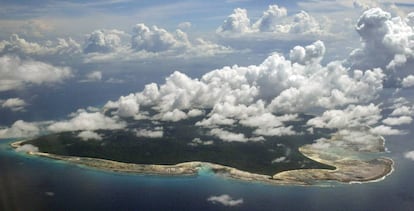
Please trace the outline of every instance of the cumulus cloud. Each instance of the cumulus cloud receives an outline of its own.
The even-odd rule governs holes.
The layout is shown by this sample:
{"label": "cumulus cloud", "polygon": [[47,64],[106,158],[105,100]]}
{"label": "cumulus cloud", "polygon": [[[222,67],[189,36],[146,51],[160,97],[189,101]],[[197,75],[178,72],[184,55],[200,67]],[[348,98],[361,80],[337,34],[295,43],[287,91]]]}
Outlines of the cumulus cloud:
{"label": "cumulus cloud", "polygon": [[118,49],[121,45],[121,38],[122,36],[126,36],[126,33],[122,31],[116,30],[97,30],[95,31],[94,31],[90,34],[86,35],[86,37],[83,51],[85,52],[83,53],[92,53],[96,52],[101,53],[105,53],[112,52]]}
{"label": "cumulus cloud", "polygon": [[196,122],[196,126],[211,127],[213,127],[223,125],[233,125],[235,122],[235,120],[231,119],[219,114],[215,113],[209,117],[209,118],[201,120],[202,121]]}
{"label": "cumulus cloud", "polygon": [[410,12],[412,13],[407,14],[405,21],[406,21],[409,26],[414,27],[414,12]]}
{"label": "cumulus cloud", "polygon": [[72,73],[71,69],[67,67],[57,67],[46,63],[30,60],[23,60],[16,56],[12,56],[6,55],[1,57],[0,58],[0,75],[2,76],[0,79],[0,91],[4,91],[16,89],[20,89],[24,88],[29,85],[38,85],[56,83],[62,82],[62,81],[71,77]]}
{"label": "cumulus cloud", "polygon": [[103,77],[102,74],[102,72],[98,71],[94,71],[86,75],[86,80],[89,81],[101,81]]}
{"label": "cumulus cloud", "polygon": [[241,33],[250,32],[251,30],[251,25],[249,17],[248,19],[247,11],[246,9],[236,8],[231,15],[229,15],[222,25],[217,29],[217,32],[222,32]]}
{"label": "cumulus cloud", "polygon": [[74,116],[69,120],[64,121],[56,122],[48,126],[46,130],[53,132],[73,131],[88,130],[92,131],[96,130],[101,129],[115,130],[124,128],[126,125],[125,123],[113,117],[109,117],[99,112],[90,113],[83,110],[81,110],[71,116]]}
{"label": "cumulus cloud", "polygon": [[243,204],[244,200],[242,198],[238,199],[234,199],[234,198],[226,194],[222,194],[224,195],[215,196],[211,196],[206,200],[214,204],[221,204],[221,205],[233,207],[234,206],[238,206],[242,204]]}
{"label": "cumulus cloud", "polygon": [[81,131],[77,136],[83,140],[85,141],[92,140],[102,140],[102,136],[101,135],[97,133],[92,131],[87,130],[85,131]]}
{"label": "cumulus cloud", "polygon": [[118,107],[117,114],[121,117],[133,117],[138,114],[139,109],[139,105],[133,97],[133,95],[129,95],[125,97],[122,97],[119,99],[117,107]]}
{"label": "cumulus cloud", "polygon": [[296,133],[291,126],[285,127],[283,121],[291,121],[296,119],[298,115],[292,115],[276,116],[270,113],[265,113],[261,114],[256,114],[258,115],[248,117],[239,121],[240,124],[249,127],[258,128],[252,132],[256,135],[271,136],[296,135]]}
{"label": "cumulus cloud", "polygon": [[262,136],[250,137],[251,138],[246,137],[243,133],[236,133],[232,132],[219,128],[212,128],[214,129],[210,130],[210,135],[217,137],[223,141],[228,142],[239,142],[258,141],[264,141],[264,139]]}
{"label": "cumulus cloud", "polygon": [[19,98],[10,98],[4,101],[0,101],[1,106],[2,108],[6,108],[16,112],[17,111],[24,111],[24,110],[27,105],[27,103],[23,100]]}
{"label": "cumulus cloud", "polygon": [[184,32],[178,29],[173,33],[169,32],[166,30],[157,26],[153,26],[149,27],[141,23],[142,24],[137,24],[134,28],[132,36],[131,45],[132,49],[138,51],[142,51],[156,53],[168,51],[172,51],[176,53],[186,53],[199,54],[203,52],[196,52],[199,51],[203,51],[206,53],[213,53],[227,52],[231,49],[207,41],[200,38],[196,39],[193,41],[189,39],[188,35]]}
{"label": "cumulus cloud", "polygon": [[414,86],[414,75],[409,75],[403,79],[401,83],[404,88],[405,86],[405,88]]}
{"label": "cumulus cloud", "polygon": [[71,55],[80,54],[81,50],[80,44],[71,38],[66,39],[62,38],[57,38],[56,42],[48,41],[43,44],[38,43],[34,42],[30,42],[24,39],[19,37],[17,34],[13,34],[9,40],[0,41],[0,50],[1,54],[9,54],[11,53],[21,55],[39,56],[43,56],[48,55],[48,56],[55,55]]}
{"label": "cumulus cloud", "polygon": [[162,138],[164,133],[163,132],[163,127],[156,127],[150,130],[146,129],[140,129],[136,130],[136,136],[140,137],[155,138]]}
{"label": "cumulus cloud", "polygon": [[391,116],[403,116],[405,115],[410,116],[414,114],[414,109],[411,107],[410,107],[403,105],[404,106],[400,106],[394,109],[390,115]]}
{"label": "cumulus cloud", "polygon": [[187,42],[186,37],[182,36],[180,40],[172,34],[167,31],[167,30],[160,28],[156,26],[149,27],[144,24],[138,24],[133,29],[134,33],[132,39],[132,48],[138,50],[143,50],[151,52],[155,52],[164,51],[169,49],[173,47],[177,47],[180,45],[186,46]]}
{"label": "cumulus cloud", "polygon": [[29,144],[25,144],[21,146],[20,146],[15,149],[16,152],[26,152],[24,153],[38,152],[39,150],[39,148],[33,145]]}
{"label": "cumulus cloud", "polygon": [[283,7],[279,7],[278,5],[269,5],[268,10],[264,11],[262,16],[253,26],[253,28],[257,28],[261,31],[282,31],[284,30],[277,27],[283,27],[279,25],[278,24],[280,20],[280,18],[287,16],[287,9]]}
{"label": "cumulus cloud", "polygon": [[26,122],[22,120],[19,120],[14,123],[13,123],[11,127],[7,128],[0,129],[0,138],[21,138],[37,136],[40,132],[41,131],[38,125],[34,123],[32,123]]}
{"label": "cumulus cloud", "polygon": [[369,130],[372,132],[379,135],[389,136],[392,135],[401,135],[406,134],[406,132],[396,129],[392,128],[389,126],[379,125]]}
{"label": "cumulus cloud", "polygon": [[179,28],[183,30],[190,28],[191,28],[192,25],[191,22],[182,22],[178,25],[178,29]]}
{"label": "cumulus cloud", "polygon": [[270,136],[286,136],[298,134],[293,130],[293,126],[289,126],[287,127],[260,127],[253,132],[253,134],[257,135]]}
{"label": "cumulus cloud", "polygon": [[[188,58],[212,56],[219,54],[226,54],[232,52],[232,49],[200,38],[190,38],[187,33],[179,29],[174,32],[171,32],[155,25],[151,26],[148,26],[143,23],[140,23],[134,26],[132,34],[123,34],[124,32],[113,30],[102,32],[104,31],[96,31],[87,38],[86,52],[92,52],[85,56],[85,63],[93,62],[112,61],[114,60],[119,61],[168,57],[175,58]],[[128,36],[130,42],[124,42]]]}
{"label": "cumulus cloud", "polygon": [[411,123],[413,119],[409,116],[401,116],[399,117],[389,117],[383,120],[383,124],[384,123],[388,125],[398,125],[409,124]]}
{"label": "cumulus cloud", "polygon": [[352,151],[361,152],[381,152],[384,150],[382,144],[384,140],[376,131],[369,130],[368,128],[362,127],[361,128],[345,129],[341,129],[333,135],[330,139],[322,138],[315,140],[311,147],[318,150],[329,150],[340,149],[345,151],[339,151],[336,153],[341,153],[346,151],[350,152]]}
{"label": "cumulus cloud", "polygon": [[313,45],[309,45],[305,47],[299,46],[295,47],[291,50],[289,55],[292,62],[301,64],[312,63],[319,63],[322,59],[325,53],[325,47],[323,42],[321,41],[316,41]]}
{"label": "cumulus cloud", "polygon": [[210,131],[210,132],[211,135],[215,136],[224,141],[229,142],[247,142],[249,139],[245,137],[246,136],[242,133],[235,133],[218,128],[215,128]]}
{"label": "cumulus cloud", "polygon": [[173,109],[175,110],[165,112],[160,114],[154,117],[157,119],[165,121],[169,121],[176,122],[187,118],[187,114],[184,112],[178,109]]}
{"label": "cumulus cloud", "polygon": [[194,117],[203,115],[204,113],[205,112],[199,109],[190,109],[192,110],[188,111],[187,115],[190,117]]}
{"label": "cumulus cloud", "polygon": [[289,27],[289,32],[295,34],[323,34],[324,32],[323,28],[322,27],[316,19],[308,13],[304,11],[300,11],[300,12],[296,14],[293,18],[293,23],[284,27]]}
{"label": "cumulus cloud", "polygon": [[[337,62],[331,63],[325,66],[320,64],[325,51],[323,42],[318,41],[308,46],[302,47],[295,47],[291,54],[291,61],[278,54],[271,55],[260,65],[226,67],[208,72],[199,79],[193,79],[182,73],[176,72],[167,77],[165,83],[159,85],[154,83],[146,85],[143,91],[120,97],[118,101],[106,103],[105,108],[115,110],[119,117],[134,117],[139,116],[155,120],[168,121],[179,121],[208,111],[202,120],[196,121],[196,126],[211,128],[216,128],[223,125],[231,126],[237,124],[254,128],[253,134],[257,136],[293,135],[298,133],[290,126],[284,123],[295,119],[297,115],[288,115],[276,116],[275,113],[294,113],[311,111],[316,108],[330,109],[355,104],[371,102],[382,89],[382,80],[384,75],[380,69],[362,71],[358,70],[351,71]],[[310,125],[330,128],[377,123],[381,117],[379,107],[372,104],[367,106],[350,106],[344,110],[334,109],[309,122]],[[211,131],[213,135],[224,140],[241,141],[253,140],[244,135],[216,129]],[[140,107],[151,109],[156,113],[150,117],[145,114],[145,108],[142,112]]]}
{"label": "cumulus cloud", "polygon": [[211,140],[207,141],[204,141],[199,138],[195,138],[189,143],[187,144],[190,146],[196,147],[198,146],[202,146],[213,145],[214,143],[215,142]]}
{"label": "cumulus cloud", "polygon": [[414,30],[409,24],[409,19],[404,19],[400,17],[393,17],[390,13],[378,8],[372,8],[364,12],[359,19],[356,26],[356,30],[360,36],[363,43],[362,48],[357,49],[352,52],[347,62],[354,68],[368,68],[379,67],[390,70],[400,69],[413,59],[414,52],[414,48],[412,44],[414,40]]}
{"label": "cumulus cloud", "polygon": [[382,117],[380,113],[381,109],[376,105],[370,104],[365,106],[363,105],[349,105],[346,109],[342,110],[337,110],[337,109],[325,111],[322,115],[311,119],[307,123],[307,124],[314,127],[323,128],[351,128],[367,126],[373,125],[377,124]]}
{"label": "cumulus cloud", "polygon": [[414,161],[414,151],[408,151],[410,152],[406,152],[404,155],[405,158],[408,159],[409,159]]}
{"label": "cumulus cloud", "polygon": [[327,34],[327,30],[312,16],[308,13],[304,11],[297,13],[292,16],[288,16],[287,9],[283,7],[279,7],[278,5],[269,5],[268,9],[264,11],[261,17],[256,22],[252,24],[250,19],[247,14],[247,10],[239,8],[234,9],[233,14],[229,15],[222,25],[216,30],[217,33],[226,36],[226,35],[238,37],[248,35],[246,36],[270,33],[264,36],[274,36],[275,34],[298,35],[320,35]]}

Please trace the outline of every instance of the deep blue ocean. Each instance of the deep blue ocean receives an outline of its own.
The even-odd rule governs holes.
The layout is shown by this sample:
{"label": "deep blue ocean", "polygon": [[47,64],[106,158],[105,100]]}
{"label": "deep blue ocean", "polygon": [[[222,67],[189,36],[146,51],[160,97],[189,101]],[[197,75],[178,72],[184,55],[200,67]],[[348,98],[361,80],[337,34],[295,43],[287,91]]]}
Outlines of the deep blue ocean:
{"label": "deep blue ocean", "polygon": [[[10,140],[0,140],[0,210],[224,210],[228,209],[233,210],[414,210],[414,185],[413,181],[414,167],[414,161],[405,160],[401,153],[392,153],[393,149],[414,147],[413,140],[400,140],[396,139],[388,147],[391,151],[390,156],[395,160],[396,164],[394,173],[381,182],[362,184],[335,184],[329,187],[313,187],[279,186],[245,182],[223,178],[208,172],[201,172],[199,176],[189,177],[167,177],[138,175],[106,172],[78,166],[44,158],[33,157],[28,155],[14,152],[9,146]],[[207,201],[208,196],[226,194],[236,199],[243,198],[244,204],[232,207],[227,207],[220,204],[214,204]]]}

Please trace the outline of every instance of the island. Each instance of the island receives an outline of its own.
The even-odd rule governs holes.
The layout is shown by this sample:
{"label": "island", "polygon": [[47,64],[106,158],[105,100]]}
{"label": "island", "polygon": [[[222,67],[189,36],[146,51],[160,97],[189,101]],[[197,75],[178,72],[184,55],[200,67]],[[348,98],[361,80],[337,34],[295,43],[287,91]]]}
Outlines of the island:
{"label": "island", "polygon": [[[18,149],[24,146],[35,146],[38,150],[29,151],[28,154],[64,161],[78,165],[109,171],[129,173],[172,176],[192,176],[197,175],[200,169],[207,169],[221,176],[240,180],[282,185],[317,185],[327,181],[331,181],[343,183],[358,183],[378,181],[384,178],[393,171],[393,161],[383,156],[385,150],[384,139],[380,136],[370,135],[370,147],[360,151],[355,151],[355,143],[350,142],[345,147],[341,140],[346,138],[340,132],[330,131],[323,129],[315,130],[312,134],[306,133],[299,133],[295,135],[272,137],[268,137],[264,140],[243,142],[226,142],[208,134],[207,130],[194,125],[194,122],[165,122],[162,126],[164,135],[159,137],[148,137],[138,136],[134,128],[148,126],[149,122],[143,120],[139,123],[130,124],[128,129],[112,130],[100,130],[94,131],[103,138],[96,140],[84,140],[79,135],[81,131],[64,132],[46,135],[12,143],[12,147]],[[361,134],[370,133],[367,128],[354,129]],[[238,126],[232,129],[249,133],[249,129]],[[299,127],[310,117],[295,123],[295,127]],[[323,148],[313,142],[318,139],[323,141]],[[335,147],[339,142],[342,147]]]}

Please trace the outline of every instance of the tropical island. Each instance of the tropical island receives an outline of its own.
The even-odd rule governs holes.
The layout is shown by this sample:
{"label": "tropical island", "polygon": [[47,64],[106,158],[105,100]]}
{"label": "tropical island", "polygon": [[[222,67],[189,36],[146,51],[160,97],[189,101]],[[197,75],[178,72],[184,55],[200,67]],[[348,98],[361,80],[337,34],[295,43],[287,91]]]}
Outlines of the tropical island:
{"label": "tropical island", "polygon": [[[210,135],[207,130],[194,125],[200,118],[176,122],[163,122],[161,127],[154,126],[152,122],[148,120],[131,121],[127,129],[113,130],[102,130],[94,131],[102,137],[98,140],[88,140],[80,136],[81,131],[55,133],[17,142],[10,144],[17,149],[26,146],[34,146],[39,150],[27,152],[30,154],[60,160],[79,165],[110,171],[130,173],[173,176],[178,175],[197,175],[198,171],[203,168],[209,169],[216,174],[245,181],[256,181],[274,184],[297,185],[314,185],[324,181],[335,181],[344,183],[367,182],[379,180],[392,172],[393,160],[377,155],[385,151],[383,138],[379,136],[372,139],[371,147],[363,152],[357,152],[353,150],[354,146],[336,148],[332,146],[342,138],[340,133],[323,129],[318,129],[311,134],[307,133],[285,136],[270,136],[263,140],[243,142],[227,142]],[[162,128],[163,136],[152,135],[140,136],[134,128],[141,127],[149,127]],[[292,123],[298,131],[305,120],[309,120],[311,116],[301,115],[302,121]],[[240,131],[247,134],[252,132],[250,128],[239,126],[231,128],[235,131]],[[330,144],[329,151],[314,144],[313,140],[323,140],[324,145]],[[354,129],[364,133],[364,129]]]}

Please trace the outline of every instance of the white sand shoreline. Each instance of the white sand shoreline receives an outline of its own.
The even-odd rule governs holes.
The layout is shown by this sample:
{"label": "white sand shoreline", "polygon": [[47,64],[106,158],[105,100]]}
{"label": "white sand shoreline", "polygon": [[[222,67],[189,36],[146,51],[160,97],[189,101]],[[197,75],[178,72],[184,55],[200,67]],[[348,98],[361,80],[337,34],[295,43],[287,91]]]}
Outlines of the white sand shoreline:
{"label": "white sand shoreline", "polygon": [[[380,158],[375,161],[380,163],[373,167],[375,174],[371,172],[365,172],[359,175],[348,175],[349,173],[358,174],[354,169],[360,167],[365,168],[371,164],[367,162],[347,160],[345,163],[331,162],[321,159],[316,152],[309,149],[310,148],[305,146],[300,148],[301,153],[307,157],[318,162],[337,167],[335,170],[317,169],[303,169],[284,171],[276,174],[272,176],[252,173],[246,171],[242,171],[232,167],[207,162],[197,161],[186,162],[173,165],[163,165],[141,164],[126,163],[109,160],[94,158],[70,156],[64,156],[40,152],[29,152],[28,154],[36,156],[45,157],[57,160],[61,160],[78,165],[84,166],[100,170],[125,173],[131,173],[147,175],[170,176],[197,176],[199,170],[206,167],[212,170],[215,174],[229,178],[243,181],[256,182],[262,182],[267,184],[280,185],[304,185],[302,186],[314,185],[318,182],[323,181],[332,181],[349,184],[360,184],[365,183],[378,182],[383,180],[394,171],[393,165],[394,163],[390,158]],[[10,144],[13,148],[17,148],[23,145],[28,139],[18,141]]]}

